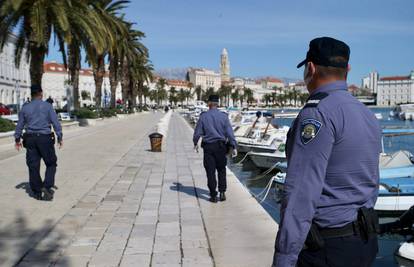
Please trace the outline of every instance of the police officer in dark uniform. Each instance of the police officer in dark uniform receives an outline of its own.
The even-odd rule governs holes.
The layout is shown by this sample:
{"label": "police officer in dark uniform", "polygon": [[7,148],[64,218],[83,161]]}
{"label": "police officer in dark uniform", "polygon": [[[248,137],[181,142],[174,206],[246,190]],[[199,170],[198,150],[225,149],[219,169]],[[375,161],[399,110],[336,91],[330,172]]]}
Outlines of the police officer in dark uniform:
{"label": "police officer in dark uniform", "polygon": [[[63,145],[62,138],[62,130],[56,114],[52,107],[49,103],[42,100],[43,96],[42,89],[39,85],[32,85],[31,90],[32,102],[24,104],[19,114],[19,118],[15,132],[15,146],[18,151],[22,148],[21,140],[23,137],[23,145],[26,149],[26,162],[29,169],[29,175],[30,187],[35,198],[39,200],[52,200],[53,198],[55,183],[55,176],[57,164],[57,159],[54,148],[55,138],[51,130],[52,124],[57,136],[60,149]],[[42,158],[46,166],[45,178],[43,182],[40,175],[40,162]],[[25,133],[23,135],[23,129],[25,129]]]}
{"label": "police officer in dark uniform", "polygon": [[273,267],[309,266],[318,267],[332,266],[363,267],[371,266],[375,258],[378,248],[376,232],[378,228],[378,219],[373,208],[377,199],[379,180],[379,158],[381,150],[381,130],[378,121],[373,113],[348,92],[346,82],[350,49],[344,42],[329,37],[315,38],[310,43],[306,59],[296,67],[305,66],[304,78],[310,97],[294,122],[288,135],[286,152],[288,163],[288,167],[281,205],[281,219],[276,240]]}
{"label": "police officer in dark uniform", "polygon": [[218,189],[220,193],[220,201],[225,201],[226,197],[225,193],[227,188],[226,177],[226,168],[227,160],[226,156],[228,148],[232,147],[232,156],[235,157],[237,155],[236,142],[232,128],[227,114],[218,110],[219,96],[215,95],[209,95],[208,102],[209,110],[206,112],[202,112],[196,126],[193,137],[194,148],[198,153],[198,142],[201,136],[202,138],[202,142],[201,146],[204,152],[204,168],[205,168],[208,180],[208,186],[210,193],[210,202],[217,203],[217,189],[216,170],[218,175]]}

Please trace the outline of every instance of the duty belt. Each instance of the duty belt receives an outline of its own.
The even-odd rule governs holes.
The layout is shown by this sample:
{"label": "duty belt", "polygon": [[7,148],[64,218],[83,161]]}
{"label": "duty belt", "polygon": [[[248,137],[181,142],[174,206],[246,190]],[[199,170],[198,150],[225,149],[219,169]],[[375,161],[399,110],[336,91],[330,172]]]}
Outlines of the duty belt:
{"label": "duty belt", "polygon": [[24,135],[27,137],[34,137],[47,136],[51,136],[52,134],[53,133],[48,134],[36,133],[25,133]]}
{"label": "duty belt", "polygon": [[360,228],[357,220],[342,227],[334,228],[319,228],[319,232],[322,237],[326,239],[343,237],[355,235],[360,235]]}

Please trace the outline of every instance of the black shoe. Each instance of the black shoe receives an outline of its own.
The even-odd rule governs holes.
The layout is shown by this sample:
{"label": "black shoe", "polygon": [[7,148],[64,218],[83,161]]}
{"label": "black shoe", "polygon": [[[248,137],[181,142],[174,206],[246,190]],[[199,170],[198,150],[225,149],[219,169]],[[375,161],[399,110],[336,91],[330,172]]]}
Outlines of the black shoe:
{"label": "black shoe", "polygon": [[42,188],[43,196],[43,200],[49,201],[53,200],[54,195],[54,191],[50,189],[46,188]]}
{"label": "black shoe", "polygon": [[226,199],[226,197],[225,192],[220,192],[220,201],[225,201]]}
{"label": "black shoe", "polygon": [[36,192],[38,193],[33,193],[33,195],[32,195],[34,199],[39,200],[43,200],[42,193],[40,192]]}
{"label": "black shoe", "polygon": [[218,201],[216,196],[211,196],[209,200],[209,201],[213,203],[217,203]]}

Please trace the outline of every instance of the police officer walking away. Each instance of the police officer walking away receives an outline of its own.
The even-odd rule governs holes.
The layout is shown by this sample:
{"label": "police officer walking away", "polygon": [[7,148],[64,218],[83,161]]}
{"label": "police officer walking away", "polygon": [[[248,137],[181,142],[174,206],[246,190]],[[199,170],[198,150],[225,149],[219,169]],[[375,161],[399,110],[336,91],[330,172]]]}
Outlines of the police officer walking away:
{"label": "police officer walking away", "polygon": [[273,267],[310,266],[317,267],[334,266],[360,267],[371,266],[375,258],[378,248],[376,232],[378,228],[378,219],[373,208],[377,199],[379,179],[379,157],[381,149],[381,132],[379,123],[373,113],[348,92],[346,80],[349,69],[348,63],[350,52],[348,45],[341,41],[327,37],[313,39],[310,43],[306,59],[296,67],[305,66],[304,80],[310,95],[308,101],[295,120],[288,135],[286,152],[288,167],[281,206],[281,219],[276,240]]}
{"label": "police officer walking away", "polygon": [[[39,200],[52,200],[54,192],[52,189],[55,184],[55,176],[57,164],[57,159],[54,148],[55,138],[51,130],[52,124],[58,138],[59,148],[63,146],[62,137],[62,130],[56,114],[53,108],[49,103],[42,100],[43,94],[40,85],[32,85],[31,90],[32,102],[24,104],[19,114],[19,118],[15,132],[15,146],[18,151],[22,148],[21,140],[23,137],[23,145],[26,149],[26,162],[29,169],[29,179],[30,187],[35,198]],[[46,169],[45,178],[43,183],[40,174],[40,162],[42,158],[45,163]],[[23,135],[23,129],[25,129],[25,133]]]}
{"label": "police officer walking away", "polygon": [[226,197],[225,193],[227,188],[226,177],[226,168],[227,160],[226,155],[229,146],[233,148],[232,156],[235,157],[237,155],[236,142],[232,128],[229,120],[227,114],[218,110],[219,96],[215,95],[209,95],[208,102],[209,110],[206,112],[202,112],[196,126],[193,137],[194,148],[198,153],[198,142],[201,136],[202,140],[201,146],[204,152],[204,158],[203,162],[208,180],[208,186],[210,193],[210,202],[217,203],[217,190],[216,169],[218,176],[218,189],[220,193],[219,197],[221,201],[225,201]]}

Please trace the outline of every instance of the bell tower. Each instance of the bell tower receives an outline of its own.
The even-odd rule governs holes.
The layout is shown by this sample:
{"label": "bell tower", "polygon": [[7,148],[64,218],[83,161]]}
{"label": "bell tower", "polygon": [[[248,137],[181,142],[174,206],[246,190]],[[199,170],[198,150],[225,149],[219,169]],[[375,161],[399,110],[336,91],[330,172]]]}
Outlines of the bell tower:
{"label": "bell tower", "polygon": [[221,65],[220,63],[221,81],[224,82],[229,82],[230,80],[230,64],[227,50],[225,49],[227,48],[223,48],[221,55]]}

